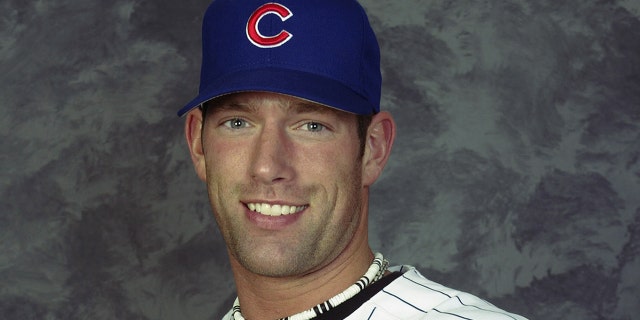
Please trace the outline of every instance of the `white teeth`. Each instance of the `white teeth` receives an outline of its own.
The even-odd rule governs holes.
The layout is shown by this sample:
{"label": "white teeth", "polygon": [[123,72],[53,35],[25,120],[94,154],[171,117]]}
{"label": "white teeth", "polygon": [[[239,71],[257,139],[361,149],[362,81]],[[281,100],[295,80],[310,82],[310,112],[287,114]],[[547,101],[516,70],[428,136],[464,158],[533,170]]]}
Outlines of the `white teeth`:
{"label": "white teeth", "polygon": [[263,203],[248,203],[247,207],[252,211],[260,213],[264,215],[273,216],[287,215],[296,213],[304,210],[307,206],[298,206],[280,205],[276,204],[274,205]]}
{"label": "white teeth", "polygon": [[282,210],[280,205],[274,205],[271,207],[270,214],[270,215],[275,216],[283,215],[282,214]]}

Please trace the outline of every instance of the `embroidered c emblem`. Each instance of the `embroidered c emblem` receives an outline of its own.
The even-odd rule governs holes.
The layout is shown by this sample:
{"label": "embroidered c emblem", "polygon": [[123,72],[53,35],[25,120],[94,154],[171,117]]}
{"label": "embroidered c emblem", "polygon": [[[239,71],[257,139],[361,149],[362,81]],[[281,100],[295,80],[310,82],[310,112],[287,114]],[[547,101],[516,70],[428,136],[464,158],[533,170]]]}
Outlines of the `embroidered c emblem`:
{"label": "embroidered c emblem", "polygon": [[255,45],[261,48],[271,48],[280,46],[290,40],[293,35],[285,30],[280,31],[277,35],[271,36],[266,36],[260,33],[259,28],[259,24],[262,18],[269,14],[276,14],[283,22],[290,18],[293,14],[287,7],[277,3],[267,3],[258,8],[250,17],[246,26],[246,34],[248,39]]}

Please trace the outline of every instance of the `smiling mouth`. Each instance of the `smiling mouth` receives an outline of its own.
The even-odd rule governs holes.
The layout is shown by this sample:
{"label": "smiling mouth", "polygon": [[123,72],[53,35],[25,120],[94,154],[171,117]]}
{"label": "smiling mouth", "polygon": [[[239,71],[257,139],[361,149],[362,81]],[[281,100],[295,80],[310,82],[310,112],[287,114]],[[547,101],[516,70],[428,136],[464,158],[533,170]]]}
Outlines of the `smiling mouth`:
{"label": "smiling mouth", "polygon": [[259,213],[263,215],[270,216],[274,216],[289,215],[297,213],[302,211],[308,207],[307,205],[301,206],[280,205],[276,204],[258,203],[248,203],[246,204],[250,211]]}

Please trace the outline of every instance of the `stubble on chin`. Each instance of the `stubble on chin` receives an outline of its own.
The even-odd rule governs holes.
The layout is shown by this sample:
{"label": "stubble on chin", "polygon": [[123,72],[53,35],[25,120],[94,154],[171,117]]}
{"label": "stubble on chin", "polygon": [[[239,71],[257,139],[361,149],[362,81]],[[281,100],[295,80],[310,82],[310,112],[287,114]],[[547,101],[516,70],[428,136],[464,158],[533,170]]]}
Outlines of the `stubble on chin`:
{"label": "stubble on chin", "polygon": [[[287,277],[304,275],[319,269],[332,261],[348,246],[354,235],[362,217],[358,214],[362,207],[359,190],[355,187],[348,191],[346,197],[348,203],[344,210],[353,214],[343,216],[341,220],[326,223],[321,219],[315,221],[304,229],[300,229],[289,239],[279,238],[268,239],[268,244],[265,239],[253,238],[238,227],[231,227],[226,236],[229,251],[233,258],[245,269],[254,274],[271,277]],[[327,207],[324,212],[314,212],[318,215],[331,215],[335,207]],[[313,194],[313,190],[319,187],[310,187],[298,192]]]}

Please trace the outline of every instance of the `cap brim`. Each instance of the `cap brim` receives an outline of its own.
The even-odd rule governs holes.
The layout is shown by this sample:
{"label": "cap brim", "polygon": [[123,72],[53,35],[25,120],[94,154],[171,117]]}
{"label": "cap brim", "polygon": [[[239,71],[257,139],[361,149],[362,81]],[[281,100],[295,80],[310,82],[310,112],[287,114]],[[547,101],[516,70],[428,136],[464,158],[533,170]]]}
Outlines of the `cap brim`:
{"label": "cap brim", "polygon": [[178,111],[178,117],[183,115],[207,101],[226,94],[251,91],[262,91],[278,93],[289,95],[355,114],[366,115],[377,113],[378,107],[350,88],[333,79],[326,78],[318,75],[300,71],[277,68],[263,68],[236,72],[211,82],[209,86],[201,89],[198,96]]}

